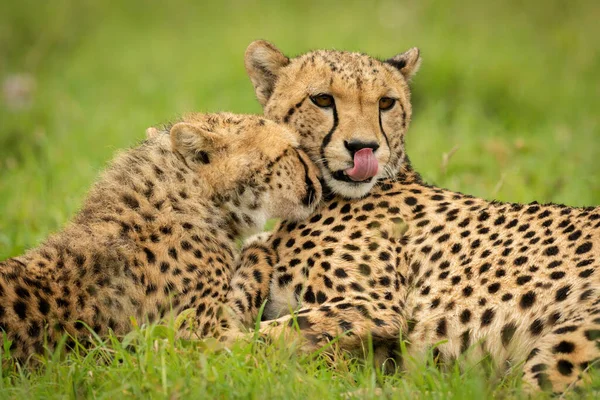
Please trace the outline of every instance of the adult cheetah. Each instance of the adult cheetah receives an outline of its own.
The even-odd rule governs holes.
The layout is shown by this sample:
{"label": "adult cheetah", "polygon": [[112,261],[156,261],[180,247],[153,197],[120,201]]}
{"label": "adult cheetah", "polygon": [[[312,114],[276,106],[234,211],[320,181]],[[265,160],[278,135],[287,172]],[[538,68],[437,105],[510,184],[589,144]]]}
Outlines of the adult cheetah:
{"label": "adult cheetah", "polygon": [[[296,128],[300,145],[318,165],[330,192],[323,208],[302,223],[283,221],[267,239],[248,245],[239,274],[248,276],[258,269],[263,274],[272,273],[271,284],[261,286],[260,298],[269,297],[264,316],[276,322],[263,322],[260,329],[271,334],[296,335],[289,311],[293,310],[306,350],[319,348],[336,336],[343,349],[360,350],[370,335],[380,356],[387,357],[387,343],[397,343],[399,335],[408,340],[410,354],[417,357],[441,341],[435,349],[439,361],[480,357],[487,353],[499,369],[524,361],[524,379],[536,387],[561,391],[577,380],[600,353],[600,209],[533,204],[526,205],[492,202],[424,184],[405,154],[404,136],[412,114],[408,82],[420,64],[419,50],[413,49],[383,62],[363,54],[334,51],[315,51],[290,59],[266,41],[252,42],[246,53],[246,67],[266,116]],[[258,313],[255,307],[239,300],[248,323]],[[273,267],[263,263],[254,266],[246,260],[260,257],[278,260]]]}
{"label": "adult cheetah", "polygon": [[227,328],[233,329],[235,322],[224,307],[237,254],[235,238],[248,229],[262,228],[267,218],[274,216],[298,219],[307,217],[320,199],[321,191],[315,168],[305,154],[297,148],[297,141],[287,128],[256,116],[225,114],[191,114],[162,133],[157,130],[142,145],[122,153],[115,159],[92,189],[79,213],[64,230],[23,255],[0,263],[0,328],[11,342],[12,355],[21,360],[54,347],[65,333],[83,341],[92,331],[103,336],[110,330],[120,336],[131,329],[131,316],[140,321],[153,321],[168,314],[194,308],[192,323],[180,332],[183,337],[221,336]]}

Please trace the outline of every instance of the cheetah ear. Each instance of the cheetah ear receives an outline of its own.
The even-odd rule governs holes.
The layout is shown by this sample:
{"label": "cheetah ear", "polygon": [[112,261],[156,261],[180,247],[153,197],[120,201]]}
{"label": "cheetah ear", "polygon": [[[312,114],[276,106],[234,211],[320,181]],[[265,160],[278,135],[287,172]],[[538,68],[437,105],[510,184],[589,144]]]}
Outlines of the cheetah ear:
{"label": "cheetah ear", "polygon": [[146,138],[148,139],[152,139],[159,135],[160,133],[160,131],[156,128],[154,127],[150,127],[146,129]]}
{"label": "cheetah ear", "polygon": [[188,162],[200,164],[209,164],[211,160],[212,156],[226,148],[226,144],[223,137],[200,127],[189,123],[182,122],[174,125],[170,130],[172,150],[181,154]]}
{"label": "cheetah ear", "polygon": [[256,95],[261,105],[264,107],[271,96],[276,82],[281,69],[289,64],[290,60],[272,44],[266,41],[258,40],[251,43],[248,47],[245,54],[245,67],[255,89]]}
{"label": "cheetah ear", "polygon": [[397,55],[385,61],[387,63],[398,69],[407,80],[409,80],[415,75],[418,70],[420,66],[421,62],[420,52],[418,48],[414,47],[403,53]]}

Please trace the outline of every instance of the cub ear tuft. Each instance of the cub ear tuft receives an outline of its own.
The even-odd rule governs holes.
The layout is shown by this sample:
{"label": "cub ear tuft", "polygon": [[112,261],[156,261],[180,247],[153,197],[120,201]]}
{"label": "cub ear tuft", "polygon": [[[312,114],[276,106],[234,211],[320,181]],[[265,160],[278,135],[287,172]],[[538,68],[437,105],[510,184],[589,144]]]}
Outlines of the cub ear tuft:
{"label": "cub ear tuft", "polygon": [[397,55],[385,61],[387,63],[398,69],[407,80],[409,80],[415,75],[418,70],[420,66],[421,62],[420,52],[418,48],[414,47],[403,53]]}
{"label": "cub ear tuft", "polygon": [[196,125],[184,122],[181,122],[174,125],[170,130],[171,142],[173,151],[179,152],[182,155],[190,162],[200,164],[209,164],[212,156],[216,152],[220,151],[226,147],[222,137],[212,132],[210,132]]}
{"label": "cub ear tuft", "polygon": [[257,98],[262,106],[264,107],[271,96],[276,82],[281,69],[289,64],[290,60],[279,50],[272,44],[263,40],[258,40],[251,43],[248,47],[245,53],[245,67],[254,87]]}
{"label": "cub ear tuft", "polygon": [[152,139],[160,134],[160,132],[157,128],[153,127],[150,127],[146,129],[146,138],[148,139]]}

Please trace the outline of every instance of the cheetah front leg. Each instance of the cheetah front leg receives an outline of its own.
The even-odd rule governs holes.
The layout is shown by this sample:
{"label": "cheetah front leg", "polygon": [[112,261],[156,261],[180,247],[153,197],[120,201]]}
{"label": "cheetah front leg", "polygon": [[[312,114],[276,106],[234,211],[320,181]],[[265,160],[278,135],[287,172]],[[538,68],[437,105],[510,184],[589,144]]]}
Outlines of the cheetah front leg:
{"label": "cheetah front leg", "polygon": [[259,314],[262,305],[269,295],[269,289],[274,267],[277,257],[276,253],[271,248],[267,246],[268,239],[272,233],[262,233],[252,237],[245,243],[237,269],[234,273],[231,283],[231,287],[227,299],[228,306],[232,309],[236,319],[240,322],[242,326],[249,327],[253,326]]}
{"label": "cheetah front leg", "polygon": [[402,328],[402,319],[399,313],[390,307],[382,309],[363,298],[348,297],[344,298],[333,299],[316,307],[304,307],[290,315],[284,316],[272,321],[263,321],[260,325],[260,334],[274,341],[282,339],[287,343],[299,339],[302,351],[312,352],[334,342],[340,349],[361,355],[365,354],[370,339],[374,343],[395,341],[399,339]]}

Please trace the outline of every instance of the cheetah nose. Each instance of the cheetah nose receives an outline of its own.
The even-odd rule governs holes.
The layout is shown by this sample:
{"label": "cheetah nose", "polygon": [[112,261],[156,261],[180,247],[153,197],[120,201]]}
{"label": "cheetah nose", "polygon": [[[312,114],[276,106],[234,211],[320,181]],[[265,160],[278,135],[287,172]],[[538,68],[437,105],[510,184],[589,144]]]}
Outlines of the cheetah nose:
{"label": "cheetah nose", "polygon": [[344,145],[354,158],[355,153],[365,148],[370,149],[374,152],[380,147],[378,143],[373,141],[366,142],[358,140],[352,140],[348,141],[344,141]]}

